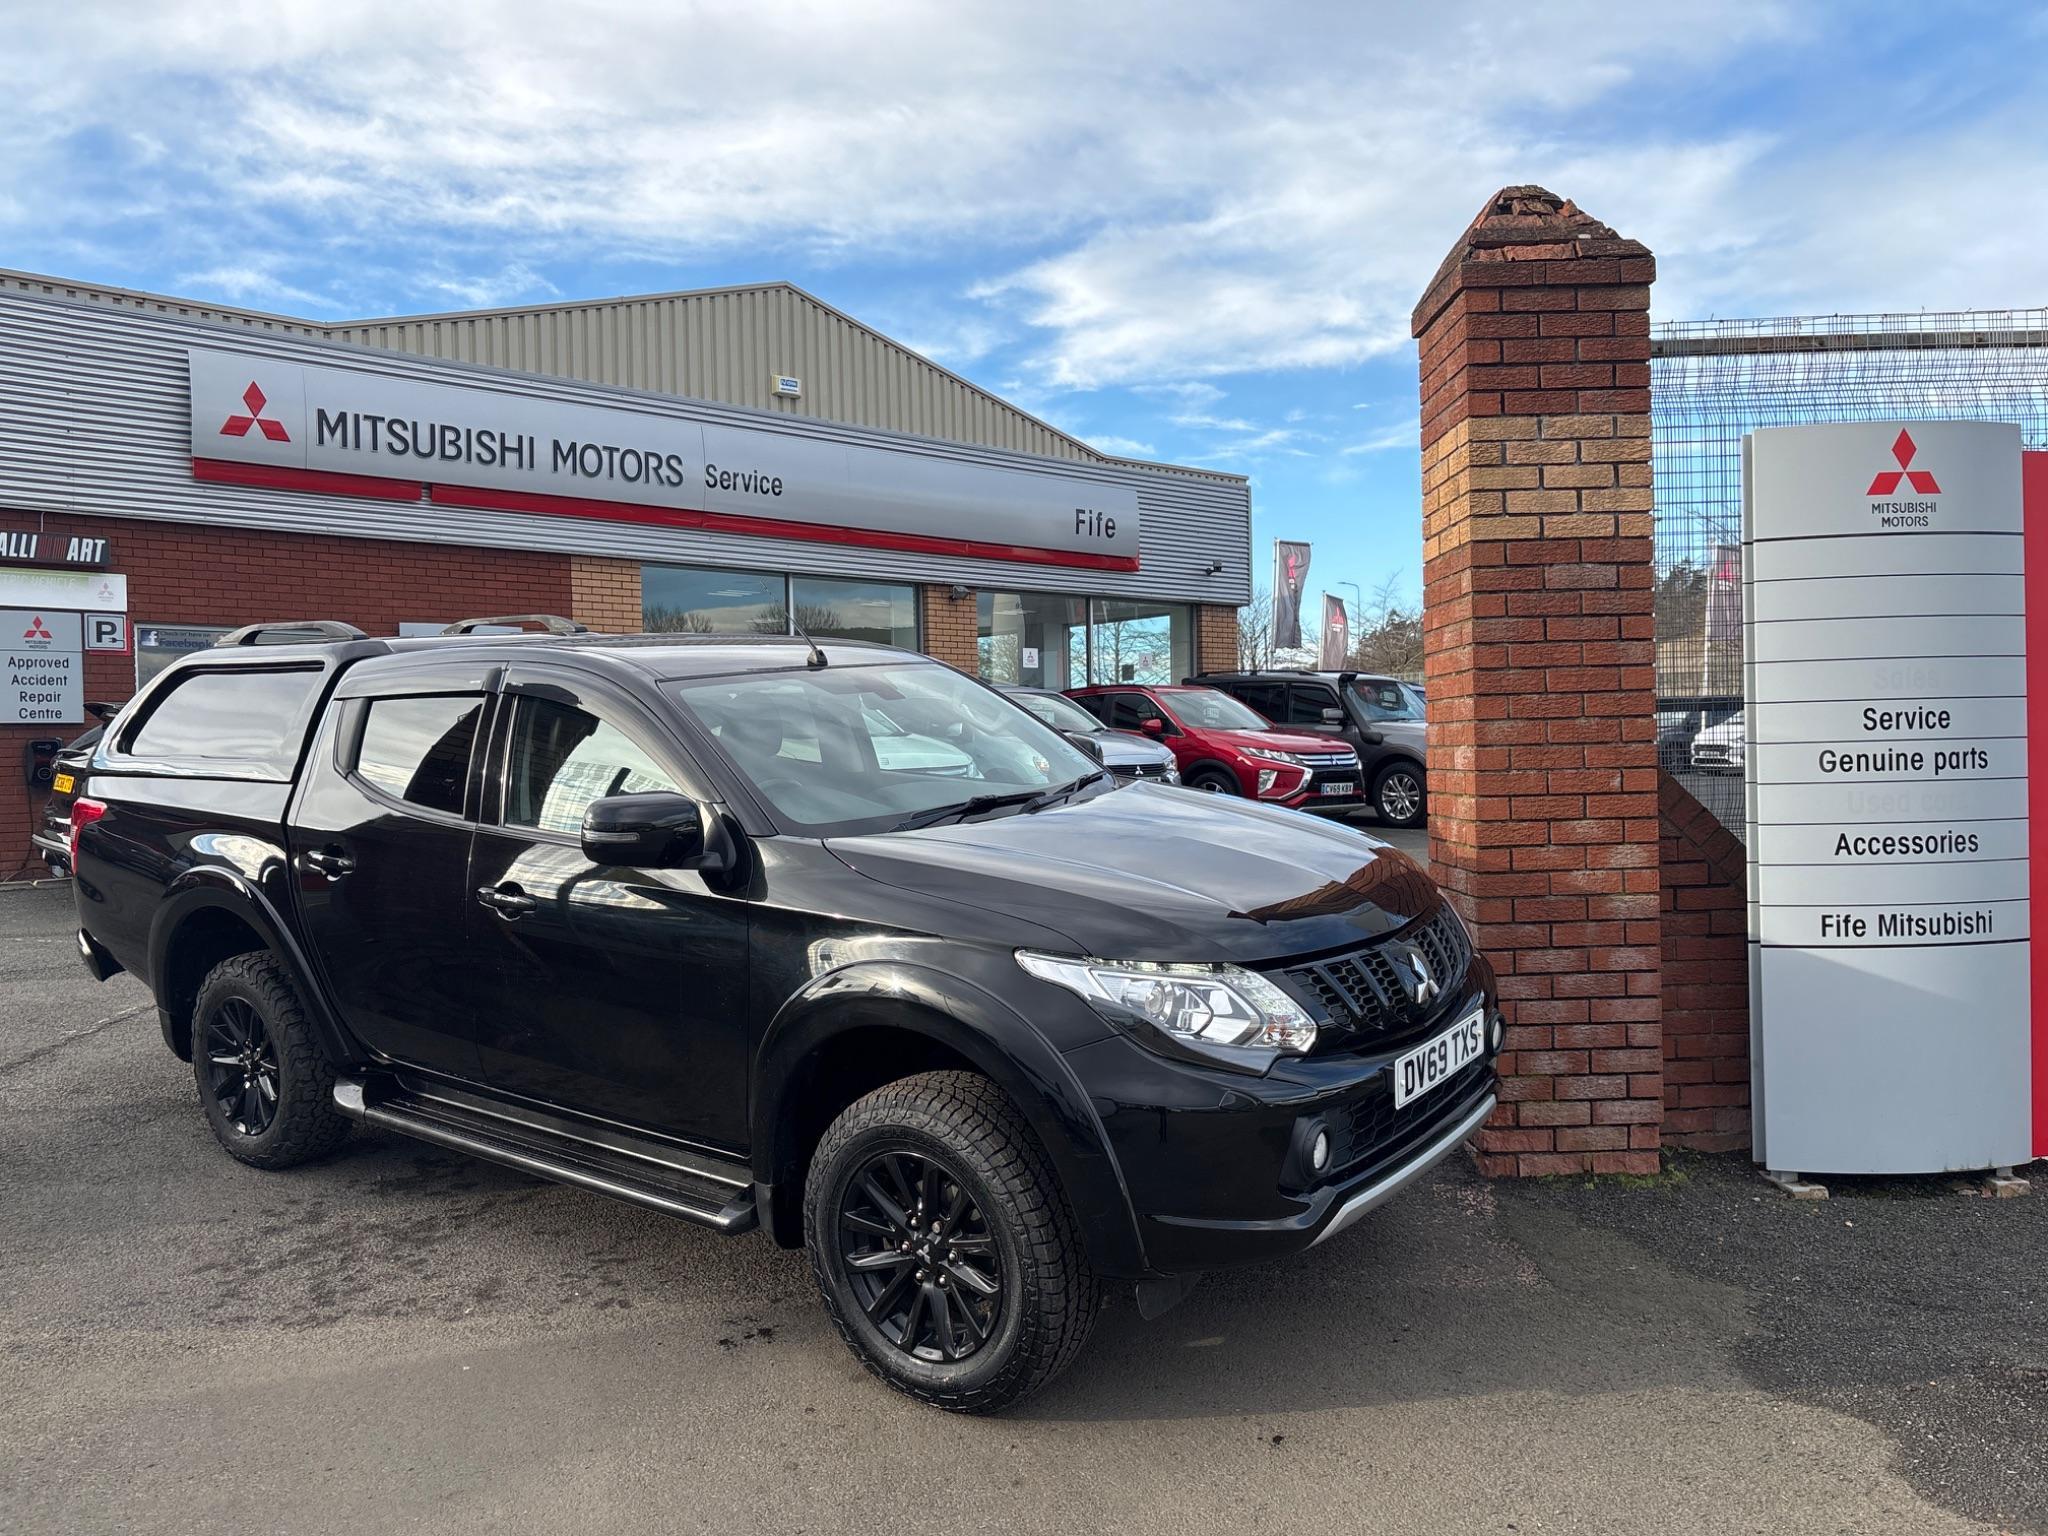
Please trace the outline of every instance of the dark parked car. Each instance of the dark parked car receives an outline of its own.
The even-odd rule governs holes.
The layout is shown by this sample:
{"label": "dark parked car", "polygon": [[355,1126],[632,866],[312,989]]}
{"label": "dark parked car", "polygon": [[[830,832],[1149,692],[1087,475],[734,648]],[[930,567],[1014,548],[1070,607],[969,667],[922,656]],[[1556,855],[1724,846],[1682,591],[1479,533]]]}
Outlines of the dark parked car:
{"label": "dark parked car", "polygon": [[84,710],[96,721],[60,749],[54,758],[51,785],[31,841],[53,875],[69,874],[70,807],[82,790],[87,764],[107,725],[122,707],[116,703],[88,703]]}
{"label": "dark parked car", "polygon": [[1394,678],[1364,673],[1273,670],[1206,674],[1191,681],[1224,690],[1287,729],[1321,733],[1341,738],[1358,753],[1368,797],[1383,824],[1399,827],[1419,826],[1426,818],[1426,707],[1420,691]]}
{"label": "dark parked car", "polygon": [[1010,697],[1045,724],[1062,733],[1098,759],[1116,778],[1178,784],[1180,780],[1176,757],[1168,747],[1140,733],[1112,730],[1063,694],[1052,690],[999,684],[999,691]]}
{"label": "dark parked car", "polygon": [[1205,686],[1107,685],[1072,691],[1071,697],[1110,728],[1145,733],[1173,750],[1186,786],[1300,809],[1345,807],[1360,804],[1360,772],[1356,753],[1347,745],[1319,735],[1275,727],[1258,713],[1222,691]]}
{"label": "dark parked car", "polygon": [[[952,1410],[992,1410],[1044,1384],[1077,1354],[1111,1282],[1133,1285],[1144,1316],[1172,1303],[1203,1270],[1272,1260],[1330,1238],[1456,1148],[1491,1112],[1502,1027],[1492,975],[1444,898],[1416,863],[1350,828],[1262,805],[1112,780],[1096,763],[999,694],[929,658],[872,645],[788,637],[535,635],[373,639],[328,620],[286,645],[269,625],[177,662],[149,684],[97,748],[71,828],[81,955],[95,976],[132,971],[152,988],[166,1045],[193,1065],[202,1112],[228,1154],[264,1169],[322,1156],[361,1121],[733,1233],[755,1226],[806,1250],[827,1310],[858,1359],[890,1386]],[[877,752],[876,733],[944,740],[971,763]]]}

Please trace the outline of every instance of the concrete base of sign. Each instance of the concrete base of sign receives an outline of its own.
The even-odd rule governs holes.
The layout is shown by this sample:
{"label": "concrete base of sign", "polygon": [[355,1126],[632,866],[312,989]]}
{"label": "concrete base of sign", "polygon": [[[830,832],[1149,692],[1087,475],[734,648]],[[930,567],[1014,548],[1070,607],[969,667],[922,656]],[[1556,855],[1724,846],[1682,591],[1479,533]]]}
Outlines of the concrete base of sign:
{"label": "concrete base of sign", "polygon": [[2031,1189],[2030,1178],[2016,1173],[2012,1167],[1995,1168],[1987,1177],[1986,1188],[1996,1199],[2015,1198],[2029,1194]]}
{"label": "concrete base of sign", "polygon": [[1795,1171],[1767,1169],[1761,1170],[1763,1177],[1791,1198],[1801,1200],[1825,1200],[1830,1196],[1826,1185],[1805,1180]]}

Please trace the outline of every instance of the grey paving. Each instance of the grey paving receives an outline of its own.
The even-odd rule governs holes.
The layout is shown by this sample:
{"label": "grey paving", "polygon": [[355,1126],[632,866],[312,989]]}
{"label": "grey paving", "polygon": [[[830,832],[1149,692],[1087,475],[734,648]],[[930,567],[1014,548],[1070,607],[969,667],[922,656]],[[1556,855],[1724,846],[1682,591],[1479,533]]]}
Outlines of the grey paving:
{"label": "grey paving", "polygon": [[0,1527],[12,1532],[478,1531],[931,1532],[1943,1532],[2048,1528],[2025,1437],[2043,1423],[2036,1352],[2044,1202],[1975,1202],[1936,1184],[1796,1208],[1761,1195],[1739,1165],[1703,1164],[1675,1186],[1489,1188],[1457,1165],[1297,1263],[1211,1278],[1183,1306],[1150,1325],[1119,1303],[1066,1381],[1009,1417],[950,1419],[892,1397],[857,1369],[821,1318],[803,1262],[756,1235],[730,1240],[392,1138],[363,1136],[325,1164],[278,1176],[239,1168],[215,1149],[135,983],[91,984],[70,958],[63,894],[0,892]]}

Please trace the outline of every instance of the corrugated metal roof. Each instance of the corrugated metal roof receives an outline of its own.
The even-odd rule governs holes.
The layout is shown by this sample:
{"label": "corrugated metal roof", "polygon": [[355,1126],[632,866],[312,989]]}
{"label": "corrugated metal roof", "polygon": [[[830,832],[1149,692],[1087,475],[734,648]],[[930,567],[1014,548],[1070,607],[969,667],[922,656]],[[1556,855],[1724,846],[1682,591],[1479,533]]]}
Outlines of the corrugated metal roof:
{"label": "corrugated metal roof", "polygon": [[[792,283],[782,282],[447,313],[324,323],[0,268],[0,288],[315,339],[724,403],[765,411],[1096,464],[1147,463],[1104,454],[847,315]],[[1243,477],[1215,471],[1146,464],[1205,481],[1243,484]],[[803,381],[799,399],[774,394],[773,379],[785,374]]]}

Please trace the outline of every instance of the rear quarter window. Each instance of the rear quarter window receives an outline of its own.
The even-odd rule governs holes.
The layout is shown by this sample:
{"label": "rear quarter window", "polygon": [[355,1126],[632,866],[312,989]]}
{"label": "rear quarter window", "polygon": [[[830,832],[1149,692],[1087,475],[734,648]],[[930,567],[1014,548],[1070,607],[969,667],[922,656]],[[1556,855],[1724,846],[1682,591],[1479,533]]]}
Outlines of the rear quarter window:
{"label": "rear quarter window", "polygon": [[194,668],[177,676],[150,704],[147,711],[121,742],[122,752],[137,759],[289,765],[297,757],[307,706],[324,673],[318,665],[286,668]]}

